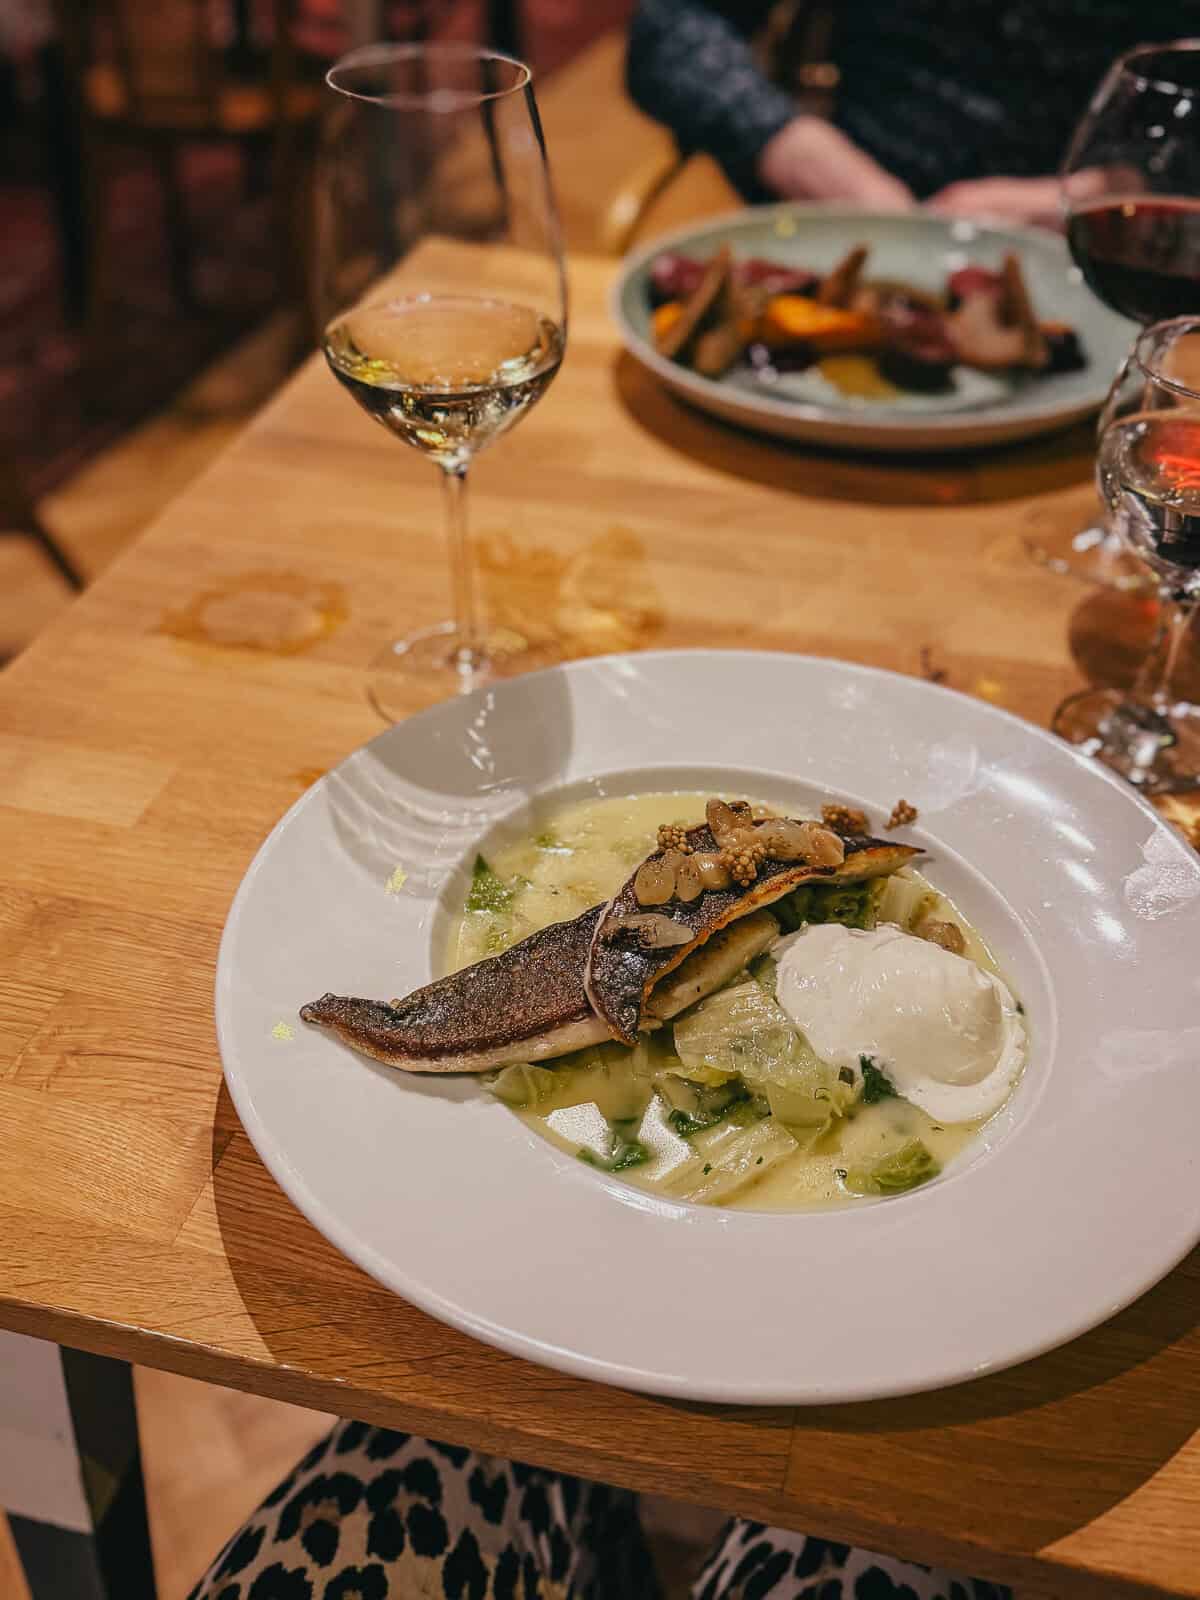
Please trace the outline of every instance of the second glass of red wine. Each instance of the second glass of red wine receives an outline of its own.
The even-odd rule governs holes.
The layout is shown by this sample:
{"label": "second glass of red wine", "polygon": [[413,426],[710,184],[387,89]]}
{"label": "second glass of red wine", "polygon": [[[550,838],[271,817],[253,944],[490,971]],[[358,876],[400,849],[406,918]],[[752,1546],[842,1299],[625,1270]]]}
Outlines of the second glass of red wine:
{"label": "second glass of red wine", "polygon": [[[1061,171],[1070,252],[1090,288],[1109,308],[1146,326],[1166,318],[1200,313],[1200,43],[1199,39],[1138,47],[1115,62],[1092,99],[1072,139]],[[1035,527],[1026,540],[1032,556],[1055,572],[1119,588],[1148,587],[1141,564],[1134,560],[1102,510],[1091,527]]]}

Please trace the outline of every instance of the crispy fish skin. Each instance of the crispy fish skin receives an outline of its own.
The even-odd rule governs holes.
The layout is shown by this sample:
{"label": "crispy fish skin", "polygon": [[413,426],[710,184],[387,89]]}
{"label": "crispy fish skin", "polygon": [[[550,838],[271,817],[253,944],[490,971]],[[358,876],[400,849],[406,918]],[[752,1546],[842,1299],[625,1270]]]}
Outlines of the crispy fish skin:
{"label": "crispy fish skin", "polygon": [[[892,873],[921,852],[918,848],[864,836],[843,837],[845,860],[837,867],[817,867],[795,862],[764,861],[753,885],[706,892],[690,903],[676,902],[656,908],[693,932],[693,940],[681,946],[648,951],[614,937],[616,919],[645,912],[635,896],[632,875],[605,909],[595,933],[587,964],[586,991],[595,1013],[606,1022],[614,1039],[631,1046],[635,1043],[649,996],[655,984],[721,928],[779,899],[806,882],[851,882]],[[688,841],[694,850],[709,852],[719,847],[707,824],[688,829]]]}
{"label": "crispy fish skin", "polygon": [[425,1073],[480,1072],[513,1061],[546,1059],[610,1039],[611,1030],[589,1004],[584,984],[588,953],[603,907],[597,905],[571,922],[550,925],[504,952],[444,978],[390,1004],[329,994],[301,1008],[301,1020],[331,1029],[350,1046],[387,1064]]}

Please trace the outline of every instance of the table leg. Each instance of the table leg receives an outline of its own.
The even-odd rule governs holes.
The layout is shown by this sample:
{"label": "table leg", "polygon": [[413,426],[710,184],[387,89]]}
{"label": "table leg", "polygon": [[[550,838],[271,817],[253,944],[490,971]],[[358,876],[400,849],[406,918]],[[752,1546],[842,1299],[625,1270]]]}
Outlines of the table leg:
{"label": "table leg", "polygon": [[10,1530],[33,1600],[155,1600],[155,1587],[130,1367],[126,1363],[11,1335],[0,1335],[0,1500],[8,1507]]}

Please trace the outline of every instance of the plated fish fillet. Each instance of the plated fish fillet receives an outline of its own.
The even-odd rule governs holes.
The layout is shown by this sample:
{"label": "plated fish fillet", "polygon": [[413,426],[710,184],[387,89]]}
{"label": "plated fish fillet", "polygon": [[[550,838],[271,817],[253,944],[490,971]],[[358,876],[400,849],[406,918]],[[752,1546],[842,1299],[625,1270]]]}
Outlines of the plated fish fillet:
{"label": "plated fish fillet", "polygon": [[[670,923],[671,947],[647,948],[628,934],[627,918],[646,920],[631,877],[609,904],[593,907],[570,922],[551,924],[505,951],[391,1002],[328,994],[300,1009],[302,1020],[331,1030],[350,1046],[386,1064],[424,1073],[477,1073],[518,1061],[543,1061],[613,1039],[632,1046],[640,1029],[654,1028],[723,985],[775,940],[779,924],[764,908],[805,882],[851,882],[892,873],[919,852],[914,847],[858,836],[844,838],[845,858],[838,866],[815,866],[803,861],[763,860],[750,884],[706,890],[693,900],[655,907],[649,921]],[[688,844],[696,853],[715,850],[717,842],[707,823],[686,831]]]}
{"label": "plated fish fillet", "polygon": [[[570,923],[554,924],[508,950],[391,1003],[328,994],[300,1010],[302,1020],[330,1028],[349,1045],[389,1065],[426,1073],[475,1073],[518,1061],[546,1060],[612,1039],[611,1030],[589,1005],[583,986],[588,951],[603,906],[596,906]],[[756,913],[717,935],[671,975],[647,1012],[647,1027],[655,1027],[726,983],[779,935],[778,923],[767,913]]]}
{"label": "plated fish fillet", "polygon": [[457,972],[390,1003],[327,994],[299,1011],[302,1020],[332,1029],[345,1043],[387,1064],[427,1073],[479,1073],[510,1062],[543,1060],[607,1040],[612,1034],[588,1002],[584,982],[588,951],[603,908],[598,905],[570,922],[551,924],[498,955]]}

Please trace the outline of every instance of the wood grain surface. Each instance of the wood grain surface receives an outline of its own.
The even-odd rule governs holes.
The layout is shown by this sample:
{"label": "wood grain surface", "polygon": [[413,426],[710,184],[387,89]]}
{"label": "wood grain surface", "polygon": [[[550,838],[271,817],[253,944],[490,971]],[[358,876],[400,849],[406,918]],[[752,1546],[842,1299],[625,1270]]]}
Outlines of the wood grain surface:
{"label": "wood grain surface", "polygon": [[[212,973],[224,912],[264,833],[307,785],[379,728],[361,692],[364,666],[391,633],[440,619],[448,605],[435,472],[367,421],[314,363],[124,557],[0,679],[0,1219],[0,1324],[138,1362],[714,1505],[1066,1596],[1200,1594],[1200,1259],[1194,1258],[1106,1327],[1015,1371],[925,1398],[820,1410],[727,1410],[636,1397],[529,1366],[440,1325],[373,1285],[293,1211],[255,1158],[223,1090],[212,1025]],[[1082,517],[1090,502],[1088,430],[991,455],[899,462],[778,448],[684,410],[618,352],[604,306],[611,267],[583,257],[572,262],[574,306],[569,357],[546,402],[478,467],[474,513],[492,613],[514,626],[561,630],[572,652],[695,644],[803,649],[932,675],[1041,722],[1079,677],[1069,648],[1103,601],[1028,564],[1020,536],[1030,514]]]}

